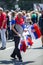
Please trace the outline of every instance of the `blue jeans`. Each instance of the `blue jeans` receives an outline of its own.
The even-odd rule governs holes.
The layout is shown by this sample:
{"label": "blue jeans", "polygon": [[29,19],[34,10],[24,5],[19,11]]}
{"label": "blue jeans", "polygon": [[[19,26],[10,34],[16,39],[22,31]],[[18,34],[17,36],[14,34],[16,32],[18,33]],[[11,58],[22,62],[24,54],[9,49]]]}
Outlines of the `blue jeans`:
{"label": "blue jeans", "polygon": [[2,42],[2,46],[3,48],[6,47],[6,33],[5,35],[6,29],[2,29],[2,31],[0,28],[1,38]]}

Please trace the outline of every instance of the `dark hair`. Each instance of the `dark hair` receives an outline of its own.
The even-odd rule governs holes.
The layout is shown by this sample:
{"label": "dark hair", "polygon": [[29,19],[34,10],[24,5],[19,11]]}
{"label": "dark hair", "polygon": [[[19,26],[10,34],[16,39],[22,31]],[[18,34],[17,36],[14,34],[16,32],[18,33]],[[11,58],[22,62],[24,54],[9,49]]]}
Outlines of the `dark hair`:
{"label": "dark hair", "polygon": [[9,10],[4,11],[7,13],[9,13]]}
{"label": "dark hair", "polygon": [[11,14],[13,18],[15,16],[15,12],[13,12]]}

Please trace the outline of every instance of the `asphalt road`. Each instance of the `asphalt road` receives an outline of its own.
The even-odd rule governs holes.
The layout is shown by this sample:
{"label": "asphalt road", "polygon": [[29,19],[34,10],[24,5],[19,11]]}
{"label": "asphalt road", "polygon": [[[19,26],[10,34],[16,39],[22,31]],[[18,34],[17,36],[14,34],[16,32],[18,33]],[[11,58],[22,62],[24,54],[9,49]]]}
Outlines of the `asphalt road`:
{"label": "asphalt road", "polygon": [[[17,58],[17,60],[12,59],[10,56],[12,54],[14,47],[14,42],[10,41],[7,41],[7,48],[4,50],[0,50],[0,65],[43,65],[43,48],[39,47],[41,48],[33,48],[29,49],[29,47],[25,53],[23,52],[21,52],[23,62],[19,62]],[[1,41],[0,43],[0,48],[1,46]]]}

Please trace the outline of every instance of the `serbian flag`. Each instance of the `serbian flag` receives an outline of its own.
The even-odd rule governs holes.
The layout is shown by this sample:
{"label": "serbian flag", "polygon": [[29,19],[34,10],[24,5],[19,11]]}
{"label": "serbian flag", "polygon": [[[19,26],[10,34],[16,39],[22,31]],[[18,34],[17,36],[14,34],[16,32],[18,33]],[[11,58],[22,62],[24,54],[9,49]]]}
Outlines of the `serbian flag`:
{"label": "serbian flag", "polygon": [[25,40],[21,40],[20,49],[21,51],[26,52],[26,48],[27,48]]}
{"label": "serbian flag", "polygon": [[41,32],[37,24],[36,23],[34,24],[33,25],[31,28],[34,35],[36,39],[41,37]]}
{"label": "serbian flag", "polygon": [[28,45],[32,46],[33,43],[31,38],[28,36],[26,37],[27,43]]}

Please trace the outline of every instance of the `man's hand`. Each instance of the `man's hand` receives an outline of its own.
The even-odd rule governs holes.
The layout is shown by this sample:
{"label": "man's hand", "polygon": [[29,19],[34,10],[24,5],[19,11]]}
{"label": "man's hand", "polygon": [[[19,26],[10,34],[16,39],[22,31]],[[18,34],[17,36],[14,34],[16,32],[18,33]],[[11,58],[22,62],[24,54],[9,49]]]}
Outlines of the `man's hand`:
{"label": "man's hand", "polygon": [[18,34],[19,37],[21,37],[21,34]]}
{"label": "man's hand", "polygon": [[1,26],[1,31],[3,28],[3,26]]}
{"label": "man's hand", "polygon": [[3,22],[1,28],[2,30],[4,25],[6,21],[7,20],[3,20]]}

